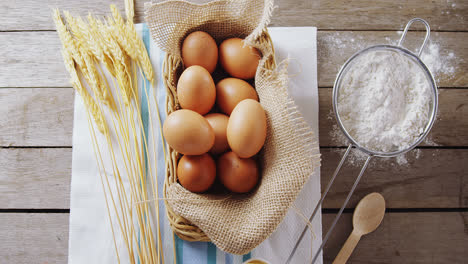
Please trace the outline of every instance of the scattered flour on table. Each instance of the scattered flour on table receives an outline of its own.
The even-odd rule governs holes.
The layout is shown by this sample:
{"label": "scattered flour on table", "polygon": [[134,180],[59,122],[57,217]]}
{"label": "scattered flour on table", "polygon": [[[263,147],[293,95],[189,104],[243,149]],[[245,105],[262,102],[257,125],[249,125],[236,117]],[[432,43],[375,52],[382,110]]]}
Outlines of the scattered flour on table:
{"label": "scattered flour on table", "polygon": [[[424,140],[423,142],[427,145],[432,146],[439,146],[439,144],[435,142],[430,133]],[[437,122],[437,119],[436,120]]]}
{"label": "scattered flour on table", "polygon": [[432,73],[437,81],[443,76],[449,76],[455,74],[455,66],[454,66],[456,59],[455,53],[449,50],[445,56],[441,54],[441,50],[439,45],[435,43],[431,42],[425,48],[421,56],[421,59],[426,65]]}

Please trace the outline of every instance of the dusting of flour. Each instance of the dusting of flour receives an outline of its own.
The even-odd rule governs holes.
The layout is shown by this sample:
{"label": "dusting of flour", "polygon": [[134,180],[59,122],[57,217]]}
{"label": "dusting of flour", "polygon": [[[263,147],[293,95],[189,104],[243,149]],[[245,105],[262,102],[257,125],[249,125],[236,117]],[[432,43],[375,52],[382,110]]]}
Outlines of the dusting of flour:
{"label": "dusting of flour", "polygon": [[371,150],[385,152],[395,151],[405,149],[414,143],[423,132],[429,118],[431,99],[431,86],[421,67],[408,57],[394,51],[387,50],[383,51],[371,50],[356,58],[354,63],[344,75],[338,97],[338,112],[345,128],[356,142]]}
{"label": "dusting of flour", "polygon": [[437,43],[430,42],[426,47],[423,52],[421,56],[421,60],[425,63],[437,81],[444,76],[450,76],[454,74],[456,69],[453,65],[457,59],[453,51],[442,51],[440,47]]}

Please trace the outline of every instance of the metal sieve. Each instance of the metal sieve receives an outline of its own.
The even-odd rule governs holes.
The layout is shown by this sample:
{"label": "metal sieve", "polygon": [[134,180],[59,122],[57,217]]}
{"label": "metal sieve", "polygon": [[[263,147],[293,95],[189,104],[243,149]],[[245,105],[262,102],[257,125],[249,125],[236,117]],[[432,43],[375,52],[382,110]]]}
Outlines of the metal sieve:
{"label": "metal sieve", "polygon": [[[312,264],[316,261],[348,202],[368,165],[372,157],[395,157],[405,153],[413,149],[422,142],[429,132],[435,120],[438,106],[438,96],[436,83],[432,74],[426,65],[421,61],[420,57],[425,46],[430,36],[430,26],[426,21],[420,18],[414,18],[408,22],[400,39],[397,46],[393,45],[377,45],[369,47],[357,52],[348,59],[341,68],[336,78],[333,89],[333,96],[332,100],[333,108],[337,122],[341,130],[350,142],[345,153],[333,174],[312,214],[309,221],[312,221],[322,204],[328,192],[348,155],[353,147],[367,155],[367,158],[362,168],[344,202],[326,234],[320,247],[312,259]],[[370,51],[393,51],[405,56],[414,62],[420,67],[431,87],[430,91],[432,96],[430,110],[430,115],[427,123],[423,131],[415,141],[409,146],[403,149],[386,152],[379,151],[370,149],[365,147],[354,139],[347,130],[343,123],[338,110],[338,98],[342,83],[343,78],[350,69],[355,65],[355,59]],[[414,21],[422,22],[426,29],[426,35],[417,55],[402,46],[404,40],[408,30]],[[303,231],[286,262],[290,262],[307,229],[307,226]]]}

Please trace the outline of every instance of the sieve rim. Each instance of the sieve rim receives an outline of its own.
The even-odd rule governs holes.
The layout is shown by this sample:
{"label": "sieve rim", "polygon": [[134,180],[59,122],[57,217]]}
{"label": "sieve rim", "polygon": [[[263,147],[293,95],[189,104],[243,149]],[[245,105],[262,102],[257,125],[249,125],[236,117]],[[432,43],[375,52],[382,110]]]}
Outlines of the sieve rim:
{"label": "sieve rim", "polygon": [[[340,129],[353,146],[357,148],[361,151],[371,156],[386,157],[394,157],[412,150],[424,140],[430,131],[435,121],[438,108],[438,95],[436,82],[432,73],[421,59],[415,54],[409,50],[401,46],[390,45],[386,44],[381,44],[379,45],[374,45],[361,50],[355,53],[343,64],[338,73],[334,83],[333,89],[332,102],[334,114]],[[430,82],[431,88],[432,102],[430,116],[422,134],[411,145],[406,148],[399,150],[386,152],[371,150],[358,143],[348,132],[344,126],[339,114],[338,108],[337,107],[338,91],[341,86],[341,82],[346,69],[351,65],[352,61],[362,54],[370,51],[371,50],[392,50],[397,52],[397,53],[406,55],[413,59],[423,70]]]}

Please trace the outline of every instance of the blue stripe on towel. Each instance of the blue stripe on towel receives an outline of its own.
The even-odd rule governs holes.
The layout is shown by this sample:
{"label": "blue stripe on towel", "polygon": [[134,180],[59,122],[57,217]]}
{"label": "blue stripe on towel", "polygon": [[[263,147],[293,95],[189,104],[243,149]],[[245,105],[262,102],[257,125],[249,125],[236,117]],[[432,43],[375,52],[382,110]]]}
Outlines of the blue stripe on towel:
{"label": "blue stripe on towel", "polygon": [[244,255],[243,254],[242,261],[244,262],[250,259],[251,259],[251,252],[248,253]]}
{"label": "blue stripe on towel", "polygon": [[174,234],[175,239],[176,255],[176,263],[179,264],[183,264],[183,247],[184,241],[180,239],[177,235]]}
{"label": "blue stripe on towel", "polygon": [[207,264],[216,264],[216,256],[217,250],[216,246],[212,243],[211,242],[207,242]]}

